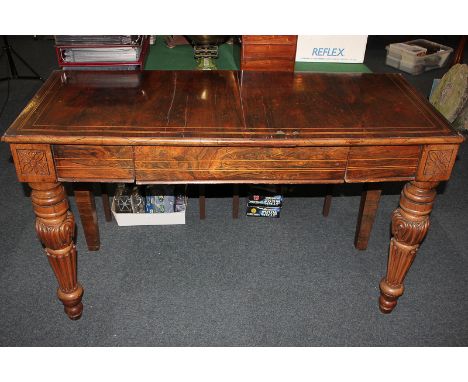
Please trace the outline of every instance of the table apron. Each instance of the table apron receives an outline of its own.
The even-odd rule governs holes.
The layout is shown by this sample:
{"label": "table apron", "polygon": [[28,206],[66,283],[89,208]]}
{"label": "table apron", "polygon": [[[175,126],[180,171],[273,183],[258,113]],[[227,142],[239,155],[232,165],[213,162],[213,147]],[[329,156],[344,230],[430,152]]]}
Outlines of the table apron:
{"label": "table apron", "polygon": [[144,183],[272,183],[353,183],[408,180],[441,181],[449,178],[459,145],[409,145],[317,147],[249,147],[211,146],[131,146],[10,144],[19,180],[25,182],[48,181],[129,182]]}

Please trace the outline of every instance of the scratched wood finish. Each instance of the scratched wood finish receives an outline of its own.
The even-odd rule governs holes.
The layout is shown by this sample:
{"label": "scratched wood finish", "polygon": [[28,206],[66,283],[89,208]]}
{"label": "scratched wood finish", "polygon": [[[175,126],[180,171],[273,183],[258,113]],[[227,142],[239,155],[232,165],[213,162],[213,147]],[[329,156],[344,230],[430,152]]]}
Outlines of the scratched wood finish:
{"label": "scratched wood finish", "polygon": [[285,148],[266,148],[259,150],[254,148],[224,147],[174,147],[169,149],[162,147],[141,146],[135,148],[135,173],[136,181],[140,183],[151,182],[173,182],[188,183],[202,181],[220,181],[250,183],[294,182],[299,183],[315,181],[320,182],[342,182],[345,173],[348,148],[344,147],[335,148],[327,147]]}
{"label": "scratched wood finish", "polygon": [[57,175],[58,179],[62,181],[71,181],[80,180],[118,182],[133,181],[134,177],[133,170],[133,152],[131,147],[111,146],[61,145],[54,145],[53,150]]}
{"label": "scratched wood finish", "polygon": [[145,144],[166,145],[283,146],[404,145],[460,143],[462,138],[451,129],[446,120],[398,74],[341,74],[219,71],[151,71],[120,73],[84,71],[56,72],[52,74],[42,88],[7,131],[3,139],[11,143],[37,143],[113,145],[140,145]]}

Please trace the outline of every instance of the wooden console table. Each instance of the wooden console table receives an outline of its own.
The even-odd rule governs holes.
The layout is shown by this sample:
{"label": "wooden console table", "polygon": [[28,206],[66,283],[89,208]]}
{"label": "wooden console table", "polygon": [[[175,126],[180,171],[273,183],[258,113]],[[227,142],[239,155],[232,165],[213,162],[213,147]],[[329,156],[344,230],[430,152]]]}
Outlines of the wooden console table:
{"label": "wooden console table", "polygon": [[[32,189],[31,197],[36,218],[36,230],[59,284],[58,295],[69,318],[76,319],[81,316],[83,289],[76,277],[75,222],[61,182],[200,183],[287,183],[296,184],[407,181],[402,192],[399,206],[392,215],[392,234],[386,275],[380,283],[380,309],[385,313],[391,312],[403,292],[403,280],[429,227],[429,221],[438,183],[449,179],[462,137],[453,131],[442,116],[398,74],[333,74],[215,71],[77,72],[58,71],[53,73],[4,135],[2,140],[10,144],[19,182],[28,182]],[[364,225],[367,215],[374,208],[362,205]],[[84,209],[92,203],[85,196],[78,201]],[[86,225],[97,224],[91,217]]]}

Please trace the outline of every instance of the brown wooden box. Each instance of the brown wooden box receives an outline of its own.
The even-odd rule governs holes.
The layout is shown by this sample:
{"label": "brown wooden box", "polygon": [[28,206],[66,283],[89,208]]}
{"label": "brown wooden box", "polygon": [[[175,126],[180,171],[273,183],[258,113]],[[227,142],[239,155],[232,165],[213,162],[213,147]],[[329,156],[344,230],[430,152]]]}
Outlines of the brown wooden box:
{"label": "brown wooden box", "polygon": [[259,36],[245,35],[242,38],[241,61],[241,70],[257,70],[280,71],[294,71],[297,36],[280,35],[263,35]]}

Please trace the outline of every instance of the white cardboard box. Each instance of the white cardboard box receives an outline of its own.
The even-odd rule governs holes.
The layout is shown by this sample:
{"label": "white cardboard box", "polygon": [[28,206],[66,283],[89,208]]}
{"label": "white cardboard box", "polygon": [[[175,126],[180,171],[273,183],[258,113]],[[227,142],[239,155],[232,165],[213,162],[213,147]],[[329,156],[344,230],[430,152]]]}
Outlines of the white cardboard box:
{"label": "white cardboard box", "polygon": [[180,212],[164,213],[119,213],[115,212],[115,206],[114,199],[112,202],[111,210],[119,226],[126,226],[149,225],[166,225],[185,224],[185,220],[187,204],[187,200],[186,198],[185,206],[185,210]]}
{"label": "white cardboard box", "polygon": [[363,63],[367,41],[367,35],[363,36],[319,36],[299,35],[297,42],[296,61],[303,62],[322,62],[345,63]]}

